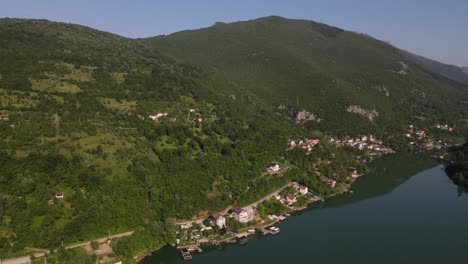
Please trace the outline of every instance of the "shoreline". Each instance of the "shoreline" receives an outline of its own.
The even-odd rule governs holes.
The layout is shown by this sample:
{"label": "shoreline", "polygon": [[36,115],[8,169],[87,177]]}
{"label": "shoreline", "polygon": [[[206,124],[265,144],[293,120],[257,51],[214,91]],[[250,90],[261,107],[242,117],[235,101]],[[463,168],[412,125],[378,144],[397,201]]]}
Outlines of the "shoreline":
{"label": "shoreline", "polygon": [[[337,192],[322,198],[318,196],[313,196],[306,205],[291,208],[291,210],[285,214],[284,218],[280,219],[274,219],[269,222],[247,227],[244,229],[261,228],[267,228],[284,221],[290,217],[294,217],[296,213],[303,211],[307,208],[314,203],[322,201],[322,199],[326,199],[340,195],[348,193],[351,186],[356,180],[365,175],[366,174],[362,174],[355,178],[354,177],[352,182]],[[219,241],[214,241],[209,240],[202,243],[197,243],[196,246],[199,247],[204,244],[205,245],[207,244],[216,246],[228,244],[238,244],[237,238],[249,239],[256,235],[256,233],[241,232],[242,233],[229,237],[223,239]],[[151,251],[151,255],[157,253],[165,246],[170,246],[177,250],[188,247],[190,246],[164,245],[153,251]],[[139,264],[144,258],[148,256],[148,252],[145,250],[139,253],[134,257]],[[237,241],[233,243],[228,242],[235,240]]]}

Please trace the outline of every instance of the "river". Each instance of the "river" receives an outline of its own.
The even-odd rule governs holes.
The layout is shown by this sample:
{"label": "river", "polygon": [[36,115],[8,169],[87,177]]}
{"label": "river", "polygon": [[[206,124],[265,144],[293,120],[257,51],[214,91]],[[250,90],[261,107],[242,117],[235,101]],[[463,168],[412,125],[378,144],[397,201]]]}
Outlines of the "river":
{"label": "river", "polygon": [[[391,155],[375,161],[369,174],[358,179],[353,185],[354,194],[344,194],[320,203],[313,204],[304,211],[288,218],[278,226],[282,232],[276,236],[252,237],[246,245],[227,245],[220,247],[205,248],[205,252],[201,254],[193,254],[193,259],[188,263],[219,264],[240,263],[244,264],[253,263],[349,263],[465,263],[468,259],[468,251],[465,246],[468,236],[468,196],[459,194],[455,185],[448,179],[441,166],[433,161],[404,155]],[[166,247],[141,262],[145,264],[154,263],[172,264],[184,262],[174,248]]]}

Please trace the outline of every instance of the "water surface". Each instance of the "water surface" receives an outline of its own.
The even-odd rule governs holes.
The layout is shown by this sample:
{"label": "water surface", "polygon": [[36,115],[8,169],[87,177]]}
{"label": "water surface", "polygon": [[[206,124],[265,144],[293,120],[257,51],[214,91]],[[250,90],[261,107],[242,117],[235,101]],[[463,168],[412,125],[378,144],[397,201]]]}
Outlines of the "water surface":
{"label": "water surface", "polygon": [[[270,263],[391,263],[466,263],[468,259],[468,251],[465,246],[468,235],[468,195],[458,195],[457,188],[447,177],[442,166],[428,160],[402,155],[394,155],[379,160],[372,164],[372,172],[357,181],[352,188],[355,192],[330,199],[325,202],[312,205],[306,210],[287,219],[279,225],[281,233],[275,236],[254,237],[245,245],[231,245],[209,248],[202,254],[194,254],[190,263],[237,263]],[[141,263],[184,263],[177,251],[167,246]]]}

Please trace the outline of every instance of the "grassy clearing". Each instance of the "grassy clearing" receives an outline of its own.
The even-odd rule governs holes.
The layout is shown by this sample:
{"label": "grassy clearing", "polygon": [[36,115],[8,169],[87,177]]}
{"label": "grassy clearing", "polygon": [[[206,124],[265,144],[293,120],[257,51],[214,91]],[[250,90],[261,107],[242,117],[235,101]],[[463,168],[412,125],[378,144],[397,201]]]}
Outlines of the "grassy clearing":
{"label": "grassy clearing", "polygon": [[30,79],[30,80],[32,84],[32,89],[36,91],[45,92],[69,93],[77,93],[82,91],[79,87],[78,85],[70,83],[64,81],[60,81],[51,79]]}
{"label": "grassy clearing", "polygon": [[113,98],[99,98],[99,99],[103,105],[105,107],[111,110],[118,111],[134,111],[136,107],[136,101],[117,100]]}

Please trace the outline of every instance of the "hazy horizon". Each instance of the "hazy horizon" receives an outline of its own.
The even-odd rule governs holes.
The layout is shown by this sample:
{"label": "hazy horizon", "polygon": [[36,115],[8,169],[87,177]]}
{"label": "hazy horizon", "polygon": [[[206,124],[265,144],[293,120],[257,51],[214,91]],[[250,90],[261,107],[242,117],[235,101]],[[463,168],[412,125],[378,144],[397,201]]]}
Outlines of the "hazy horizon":
{"label": "hazy horizon", "polygon": [[352,31],[361,32],[390,43],[397,47],[437,61],[462,67],[468,66],[468,52],[464,52],[468,46],[468,35],[464,27],[468,24],[468,16],[464,15],[468,7],[468,2],[453,1],[412,1],[408,3],[402,0],[390,1],[384,0],[377,3],[371,0],[355,1],[314,1],[300,0],[284,2],[278,0],[272,1],[263,0],[252,3],[245,1],[230,2],[229,0],[186,2],[178,0],[167,3],[160,1],[138,1],[134,2],[123,0],[94,2],[87,0],[79,2],[46,0],[40,2],[32,0],[3,1],[0,17],[46,19],[54,21],[78,24],[132,38],[139,38],[170,34],[181,31],[208,27],[217,22],[228,23],[255,19],[273,15],[293,19],[307,19]]}

